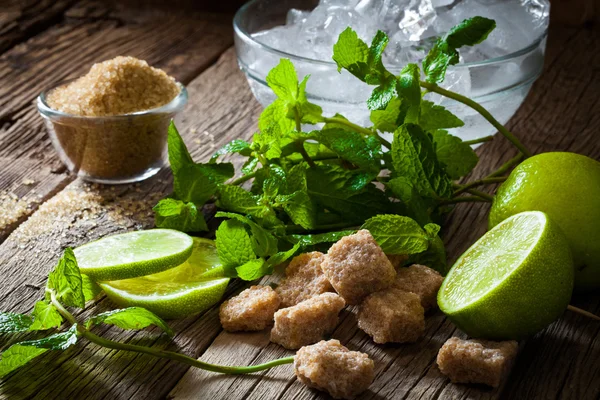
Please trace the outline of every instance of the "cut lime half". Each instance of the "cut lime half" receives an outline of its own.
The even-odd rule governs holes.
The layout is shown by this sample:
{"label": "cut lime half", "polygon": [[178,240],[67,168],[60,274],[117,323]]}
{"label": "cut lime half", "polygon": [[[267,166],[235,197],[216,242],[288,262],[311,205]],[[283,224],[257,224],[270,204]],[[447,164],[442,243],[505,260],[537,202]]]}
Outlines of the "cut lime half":
{"label": "cut lime half", "polygon": [[517,214],[507,219],[485,234],[458,259],[446,277],[438,294],[438,303],[442,311],[462,330],[473,337],[502,340],[523,338],[537,332],[559,317],[568,304],[572,293],[574,269],[567,240],[556,224],[548,219],[546,214],[535,211]]}
{"label": "cut lime half", "polygon": [[222,298],[230,279],[223,276],[223,269],[219,260],[214,242],[210,240],[201,238],[193,238],[193,251],[189,259],[178,266],[162,272],[146,276],[116,281],[100,282],[100,285],[110,299],[120,306],[126,307],[135,306],[143,307],[166,319],[180,318],[201,312],[215,304]]}
{"label": "cut lime half", "polygon": [[191,256],[193,244],[192,237],[179,231],[167,229],[150,229],[109,236],[83,245],[74,250],[81,273],[87,275],[95,281],[102,281],[124,279],[148,275],[167,270],[180,264]]}

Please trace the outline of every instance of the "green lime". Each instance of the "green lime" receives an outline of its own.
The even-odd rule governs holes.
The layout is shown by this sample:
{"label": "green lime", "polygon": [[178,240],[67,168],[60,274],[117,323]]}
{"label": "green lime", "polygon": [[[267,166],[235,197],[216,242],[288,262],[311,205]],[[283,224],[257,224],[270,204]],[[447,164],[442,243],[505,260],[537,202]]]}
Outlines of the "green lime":
{"label": "green lime", "polygon": [[99,283],[109,298],[117,304],[124,307],[137,306],[145,308],[166,319],[180,318],[201,312],[218,302],[222,297],[230,279],[224,277],[214,242],[208,239],[194,238],[193,252],[189,259],[178,266],[162,272],[142,277]]}
{"label": "green lime", "polygon": [[533,211],[518,214],[505,220],[484,235],[457,260],[444,280],[438,294],[438,307],[462,330],[472,337],[499,340],[518,339],[534,334],[559,317],[568,305],[573,287],[573,266],[569,246],[560,228],[542,212]]}
{"label": "green lime", "polygon": [[124,279],[142,276],[157,273],[179,265],[189,258],[192,252],[193,240],[189,235],[175,230],[165,229],[150,229],[109,236],[83,245],[74,250],[81,273],[87,275],[95,281],[102,281]]}
{"label": "green lime", "polygon": [[541,153],[526,160],[514,169],[507,180],[498,189],[489,215],[489,226],[492,227],[512,215],[525,211],[543,211],[560,226],[567,238],[574,258],[575,274],[575,288],[580,289],[600,288],[600,162],[579,154],[565,152]]}

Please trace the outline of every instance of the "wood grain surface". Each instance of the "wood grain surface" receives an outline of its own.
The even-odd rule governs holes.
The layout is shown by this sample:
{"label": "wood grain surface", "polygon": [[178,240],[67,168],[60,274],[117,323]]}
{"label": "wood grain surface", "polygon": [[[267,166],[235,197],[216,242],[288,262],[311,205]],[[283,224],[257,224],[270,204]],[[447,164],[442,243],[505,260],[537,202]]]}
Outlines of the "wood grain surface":
{"label": "wood grain surface", "polygon": [[[0,56],[0,189],[29,200],[20,218],[0,235],[0,285],[0,311],[28,312],[40,295],[47,276],[63,249],[112,233],[153,226],[151,206],[171,190],[171,176],[168,170],[141,184],[112,187],[82,183],[61,169],[32,102],[39,92],[63,79],[83,73],[94,62],[125,53],[140,57],[164,69],[189,86],[190,101],[176,122],[195,160],[205,162],[216,149],[233,138],[248,138],[255,130],[260,107],[254,99],[234,58],[229,15],[200,13],[173,15],[151,9],[107,8],[103,2],[84,1],[63,9],[61,16],[32,23],[34,27],[18,36]],[[353,350],[367,351],[376,362],[376,379],[363,399],[531,399],[536,398],[597,399],[600,395],[600,325],[569,313],[544,331],[523,343],[517,364],[504,387],[497,390],[449,383],[435,365],[435,357],[441,344],[452,335],[463,335],[439,312],[428,315],[424,339],[412,345],[377,346],[357,327],[353,309],[343,311],[340,323],[333,335]],[[104,398],[119,399],[205,399],[324,399],[328,396],[306,388],[295,379],[290,365],[249,376],[219,376],[147,356],[104,349],[83,341],[65,352],[50,352],[0,382],[0,397],[14,399]],[[553,27],[550,32],[545,72],[509,125],[533,151],[570,150],[600,159],[600,30],[589,25],[573,28]],[[94,331],[113,339],[178,351],[209,362],[246,365],[263,362],[292,353],[268,341],[268,332],[232,334],[221,331],[216,306],[201,315],[170,322],[177,334],[171,342],[155,328],[141,332],[125,332],[113,327],[97,327]],[[443,233],[451,262],[485,231],[488,206],[461,204],[447,219]],[[508,143],[499,137],[477,149],[481,160],[472,177],[484,176],[516,153]],[[576,295],[574,305],[600,313],[598,294]],[[106,298],[80,312],[81,317],[112,307]],[[239,282],[229,288],[228,296],[243,288]],[[18,338],[1,338],[4,349]],[[34,18],[23,12],[22,21]]]}

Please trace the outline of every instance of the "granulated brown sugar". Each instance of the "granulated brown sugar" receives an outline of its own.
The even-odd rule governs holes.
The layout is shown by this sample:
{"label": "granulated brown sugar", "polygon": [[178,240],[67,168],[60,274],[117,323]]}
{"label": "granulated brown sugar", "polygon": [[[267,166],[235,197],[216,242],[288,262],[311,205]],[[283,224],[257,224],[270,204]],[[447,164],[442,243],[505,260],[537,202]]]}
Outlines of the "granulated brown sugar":
{"label": "granulated brown sugar", "polygon": [[168,125],[177,110],[132,114],[136,112],[154,109],[169,103],[179,95],[180,89],[175,80],[163,71],[149,66],[146,62],[130,57],[116,57],[115,59],[95,64],[88,74],[68,84],[57,88],[48,93],[46,100],[48,107],[70,115],[49,115],[42,110],[42,114],[47,117],[47,126],[61,157],[71,171],[79,173],[88,179],[111,182],[132,180],[152,169],[158,169],[163,165]]}
{"label": "granulated brown sugar", "polygon": [[52,108],[66,113],[84,116],[110,116],[126,114],[156,108],[168,103],[176,97],[179,92],[179,88],[174,79],[161,70],[149,66],[147,62],[131,57],[119,57],[95,64],[91,68],[89,73],[66,85],[56,88],[47,95],[47,103]]}
{"label": "granulated brown sugar", "polygon": [[7,191],[0,192],[0,233],[4,233],[4,231],[29,213],[31,204],[37,202],[37,200],[35,200],[20,198],[14,193]]}
{"label": "granulated brown sugar", "polygon": [[80,182],[71,185],[41,205],[36,212],[17,228],[13,234],[14,238],[23,244],[48,236],[59,239],[63,245],[79,245],[84,237],[91,238],[96,238],[95,230],[100,225],[104,225],[103,229],[109,227],[114,228],[113,233],[125,229],[139,229],[151,227],[153,223],[152,205],[165,195],[161,192],[148,192],[141,200],[139,195],[135,195],[135,189],[134,185],[121,186],[118,193],[113,187]]}

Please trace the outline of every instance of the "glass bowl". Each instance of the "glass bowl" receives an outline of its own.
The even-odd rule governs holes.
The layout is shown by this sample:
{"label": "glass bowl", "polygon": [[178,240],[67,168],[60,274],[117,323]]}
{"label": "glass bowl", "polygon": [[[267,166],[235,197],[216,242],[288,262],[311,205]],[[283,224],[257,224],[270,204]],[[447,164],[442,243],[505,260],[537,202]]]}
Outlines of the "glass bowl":
{"label": "glass bowl", "polygon": [[154,175],[165,165],[168,127],[172,119],[187,103],[188,96],[186,88],[178,82],[180,92],[174,99],[161,107],[128,114],[111,116],[83,116],[70,114],[53,109],[47,104],[46,97],[51,90],[73,81],[69,80],[61,83],[39,95],[37,99],[37,109],[44,119],[51,140],[60,158],[70,171],[87,181],[108,184],[121,184],[141,181]]}
{"label": "glass bowl", "polygon": [[[361,82],[344,70],[339,74],[335,63],[296,55],[276,49],[257,41],[253,34],[285,23],[289,9],[312,10],[319,2],[314,0],[252,0],[239,9],[234,18],[234,30],[235,44],[239,66],[246,76],[253,94],[264,107],[275,99],[265,80],[268,71],[277,64],[281,58],[288,58],[293,62],[300,77],[310,74],[307,86],[307,96],[310,101],[320,105],[326,115],[340,113],[352,121],[365,126],[372,125],[369,119],[370,113],[365,103],[373,88]],[[462,63],[449,68],[446,79],[440,86],[468,96],[484,106],[500,123],[505,124],[522,104],[532,85],[542,72],[547,33],[545,28],[542,34],[536,37],[525,47],[511,53],[475,62]],[[471,140],[494,134],[497,130],[475,111],[456,101],[429,93],[426,98],[449,109],[464,121],[466,126],[449,131],[465,140]],[[391,72],[399,72],[388,66]]]}

